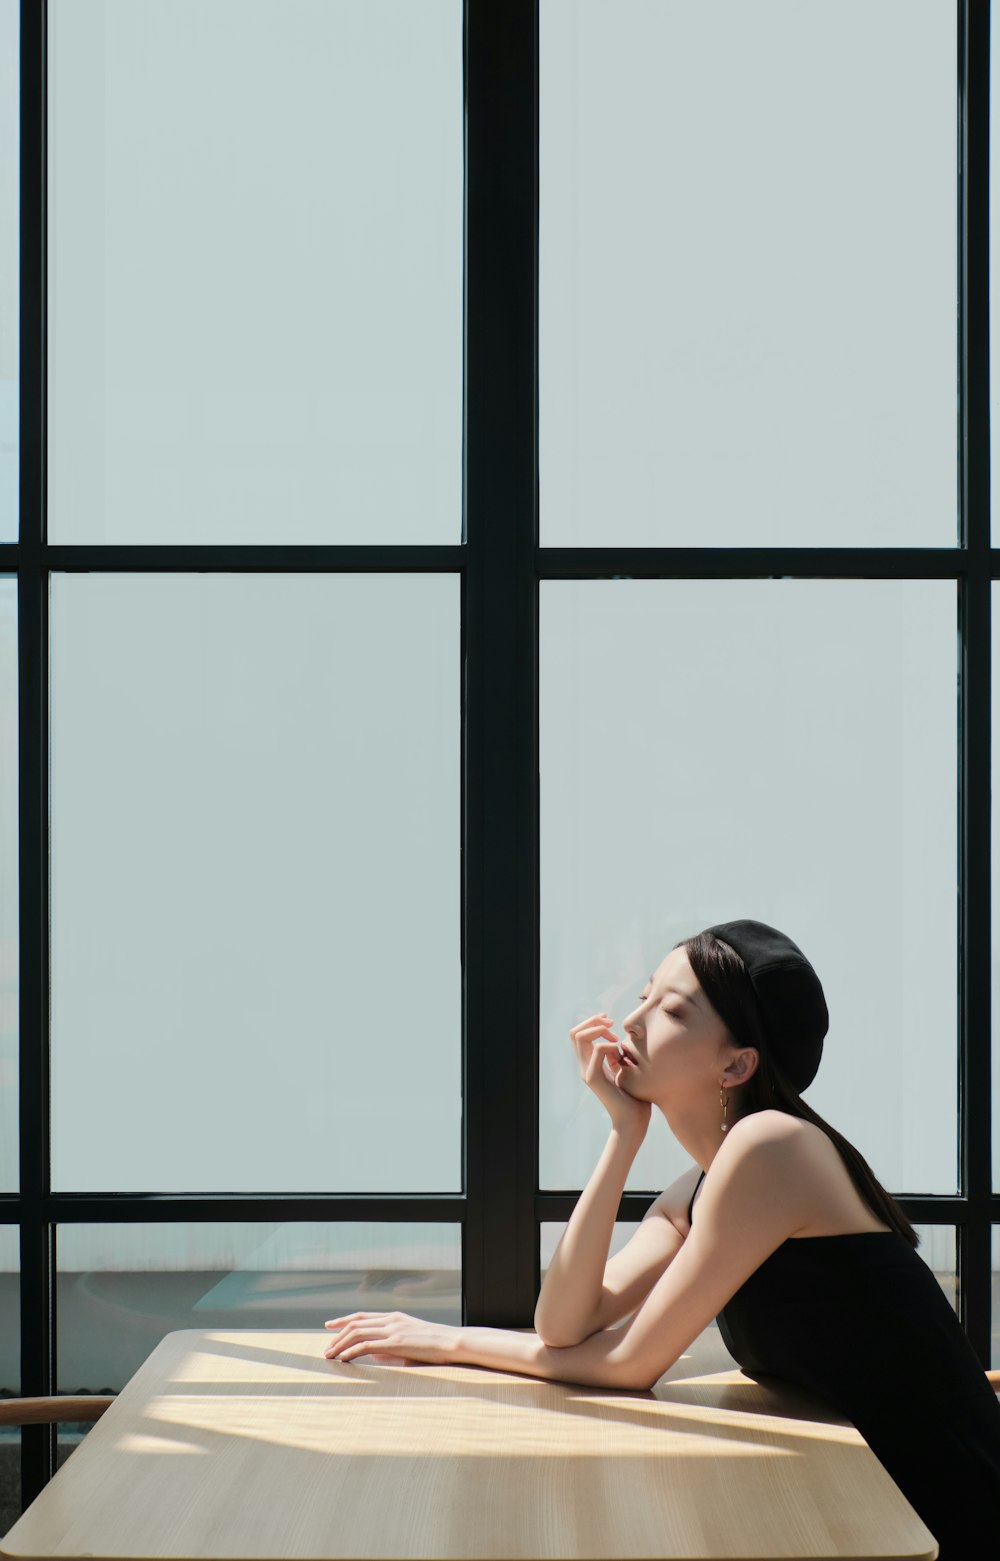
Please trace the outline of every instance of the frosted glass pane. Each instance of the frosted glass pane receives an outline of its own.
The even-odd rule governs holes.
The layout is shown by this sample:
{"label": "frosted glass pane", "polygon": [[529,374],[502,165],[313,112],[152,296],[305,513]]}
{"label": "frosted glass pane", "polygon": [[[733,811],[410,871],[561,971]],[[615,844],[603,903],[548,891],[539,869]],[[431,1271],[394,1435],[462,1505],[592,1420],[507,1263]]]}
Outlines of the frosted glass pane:
{"label": "frosted glass pane", "polygon": [[[559,1242],[569,1221],[553,1221],[540,1223],[540,1269],[542,1276],[547,1272]],[[637,1230],[641,1221],[616,1221],[612,1229],[612,1234],[608,1252],[609,1258],[620,1252]]]}
{"label": "frosted glass pane", "polygon": [[994,1226],[991,1233],[991,1296],[992,1302],[991,1325],[991,1352],[990,1369],[1000,1369],[1000,1228]]}
{"label": "frosted glass pane", "polygon": [[460,742],[460,581],[457,575],[55,575],[51,579],[51,828],[53,1184],[58,1191],[461,1191]]}
{"label": "frosted glass pane", "polygon": [[682,0],[545,0],[540,7],[539,449],[541,542],[546,546],[785,545],[957,545],[957,9],[942,0],[753,0],[690,6]]}
{"label": "frosted glass pane", "polygon": [[[20,1307],[19,1290],[20,1268],[20,1239],[18,1225],[0,1225],[0,1396],[13,1396],[20,1392]],[[0,1428],[1,1437],[7,1428]]]}
{"label": "frosted glass pane", "polygon": [[992,1173],[994,1190],[1000,1190],[1000,1015],[997,1010],[1000,1006],[1000,816],[998,812],[998,792],[1000,785],[997,780],[998,756],[1000,752],[1000,623],[997,616],[1000,611],[996,582],[991,583],[991,769],[992,773],[991,798],[991,1031],[992,1053],[991,1082],[992,1110]]}
{"label": "frosted glass pane", "polygon": [[[831,1019],[821,1069],[804,1098],[855,1145],[894,1193],[954,1193],[957,1189],[956,731],[957,619],[954,580],[544,581],[540,589],[540,1186],[551,1190],[584,1187],[608,1137],[609,1115],[582,1080],[568,1030],[584,1016],[606,1009],[617,1026],[634,1011],[646,980],[677,941],[719,921],[752,916],[786,931],[810,957],[824,986]],[[657,1109],[628,1179],[628,1190],[662,1190],[691,1163]]]}
{"label": "frosted glass pane", "polygon": [[[18,1226],[0,1226],[0,1397],[17,1396],[20,1392],[19,1234]],[[21,1514],[20,1463],[21,1440],[19,1427],[0,1426],[0,1536],[4,1535]]]}
{"label": "frosted glass pane", "polygon": [[53,542],[190,543],[457,543],[461,541],[464,110],[462,0],[212,0],[49,0],[49,536]]}
{"label": "frosted glass pane", "polygon": [[461,1225],[371,1222],[214,1224],[62,1225],[57,1232],[58,1292],[58,1375],[60,1392],[119,1391],[168,1331],[181,1328],[316,1328],[316,1356],[321,1359],[330,1336],[323,1323],[349,1310],[404,1311],[438,1323],[461,1324]]}
{"label": "frosted glass pane", "polygon": [[1,576],[0,581],[0,1192],[16,1192],[19,1185],[19,1113],[18,1090],[19,1045],[19,873],[17,583],[16,576]]}
{"label": "frosted glass pane", "polygon": [[1000,344],[1000,320],[994,320],[1000,298],[1000,172],[1000,105],[997,101],[997,79],[1000,72],[1000,30],[994,13],[989,30],[989,447],[991,451],[991,470],[994,474],[989,489],[989,507],[991,513],[991,542],[995,549],[1000,526],[995,518],[1000,500],[1000,483],[996,480],[1000,467]]}
{"label": "frosted glass pane", "polygon": [[18,457],[19,453],[19,351],[20,99],[20,37],[18,0],[0,0],[0,541],[17,541],[19,529]]}

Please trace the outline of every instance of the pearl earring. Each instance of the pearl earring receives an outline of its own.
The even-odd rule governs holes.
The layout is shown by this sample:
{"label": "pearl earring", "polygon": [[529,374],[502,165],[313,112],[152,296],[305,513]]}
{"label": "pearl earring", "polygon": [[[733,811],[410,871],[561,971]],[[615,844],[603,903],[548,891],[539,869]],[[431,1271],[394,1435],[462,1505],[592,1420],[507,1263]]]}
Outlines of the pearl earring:
{"label": "pearl earring", "polygon": [[721,1129],[724,1134],[727,1130],[727,1116],[728,1094],[724,1087],[720,1085],[720,1103],[723,1109],[723,1115]]}

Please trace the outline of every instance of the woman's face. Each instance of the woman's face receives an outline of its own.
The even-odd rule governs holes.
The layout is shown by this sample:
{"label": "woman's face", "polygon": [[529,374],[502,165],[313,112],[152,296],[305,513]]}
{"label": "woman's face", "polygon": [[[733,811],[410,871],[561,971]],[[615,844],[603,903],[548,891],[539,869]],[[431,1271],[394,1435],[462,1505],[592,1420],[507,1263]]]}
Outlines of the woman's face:
{"label": "woman's face", "polygon": [[624,1069],[621,1081],[630,1091],[654,1100],[662,1090],[675,1097],[690,1090],[699,1095],[713,1086],[717,1092],[724,1067],[735,1050],[726,1041],[725,1026],[696,979],[683,947],[672,951],[642,990],[639,1002],[623,1024],[640,1064],[636,1070]]}

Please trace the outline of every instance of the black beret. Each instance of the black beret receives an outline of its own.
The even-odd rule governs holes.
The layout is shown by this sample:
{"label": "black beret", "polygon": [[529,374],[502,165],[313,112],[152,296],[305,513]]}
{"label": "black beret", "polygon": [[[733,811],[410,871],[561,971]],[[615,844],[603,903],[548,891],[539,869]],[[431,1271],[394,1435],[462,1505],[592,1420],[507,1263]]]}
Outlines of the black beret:
{"label": "black beret", "polygon": [[739,919],[707,927],[706,931],[730,946],[742,959],[757,1000],[763,1031],[771,1055],[785,1078],[800,1095],[814,1079],[822,1056],[823,1040],[830,1022],[822,986],[809,960],[789,937],[767,924],[751,919]]}

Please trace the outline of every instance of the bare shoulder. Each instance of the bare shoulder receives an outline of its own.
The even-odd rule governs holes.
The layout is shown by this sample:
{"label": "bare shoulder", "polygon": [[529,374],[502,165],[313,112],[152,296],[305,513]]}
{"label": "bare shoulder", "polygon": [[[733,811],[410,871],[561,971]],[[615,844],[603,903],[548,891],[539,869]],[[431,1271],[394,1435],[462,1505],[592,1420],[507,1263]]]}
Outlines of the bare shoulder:
{"label": "bare shoulder", "polygon": [[[740,1186],[745,1193],[750,1187],[749,1169],[753,1166],[753,1184],[796,1220],[790,1233],[797,1236],[846,1234],[858,1231],[889,1229],[861,1197],[835,1143],[825,1131],[813,1123],[781,1111],[768,1109],[739,1120],[731,1129],[712,1166],[716,1188],[730,1196]],[[713,1178],[710,1171],[703,1190],[707,1194]]]}
{"label": "bare shoulder", "polygon": [[[779,1154],[769,1157],[779,1162],[774,1168],[777,1185],[784,1185],[787,1164],[780,1152],[783,1145],[794,1151],[795,1143],[801,1143],[804,1137],[797,1129],[806,1128],[825,1138],[818,1129],[781,1111],[767,1109],[742,1119],[731,1128],[698,1196],[699,1201],[708,1186],[709,1179],[716,1183],[725,1178],[725,1166],[741,1163],[748,1154],[760,1161],[761,1151],[768,1145],[778,1148]],[[659,1216],[666,1217],[685,1238],[692,1228],[688,1216],[688,1210],[702,1174],[701,1167],[695,1162],[660,1194],[647,1211],[644,1219]]]}
{"label": "bare shoulder", "polygon": [[701,1168],[696,1162],[684,1172],[654,1200],[643,1219],[658,1216],[664,1216],[677,1228],[681,1235],[686,1235],[690,1228],[687,1217],[687,1210],[701,1174]]}
{"label": "bare shoulder", "polygon": [[787,1161],[800,1169],[818,1171],[844,1168],[840,1154],[829,1135],[814,1123],[776,1109],[765,1109],[741,1119],[729,1131],[724,1147],[741,1155],[765,1149],[773,1151],[773,1158]]}
{"label": "bare shoulder", "polygon": [[794,1201],[803,1161],[808,1153],[808,1140],[802,1129],[813,1126],[780,1110],[767,1109],[747,1115],[732,1125],[715,1156],[706,1178],[701,1198],[705,1200],[714,1189],[730,1188],[751,1173],[756,1181],[762,1179],[773,1186],[773,1195],[785,1201]]}
{"label": "bare shoulder", "polygon": [[815,1199],[813,1178],[803,1173],[806,1137],[800,1130],[811,1125],[778,1110],[764,1110],[740,1119],[730,1128],[712,1160],[696,1202],[692,1231],[700,1248],[723,1242],[736,1243],[751,1272],[775,1247],[804,1226],[813,1215]]}
{"label": "bare shoulder", "polygon": [[827,1141],[824,1133],[813,1124],[778,1109],[763,1109],[740,1119],[730,1128],[725,1141],[726,1145],[739,1144],[743,1152],[756,1145],[802,1146],[809,1141],[809,1136],[815,1134]]}

